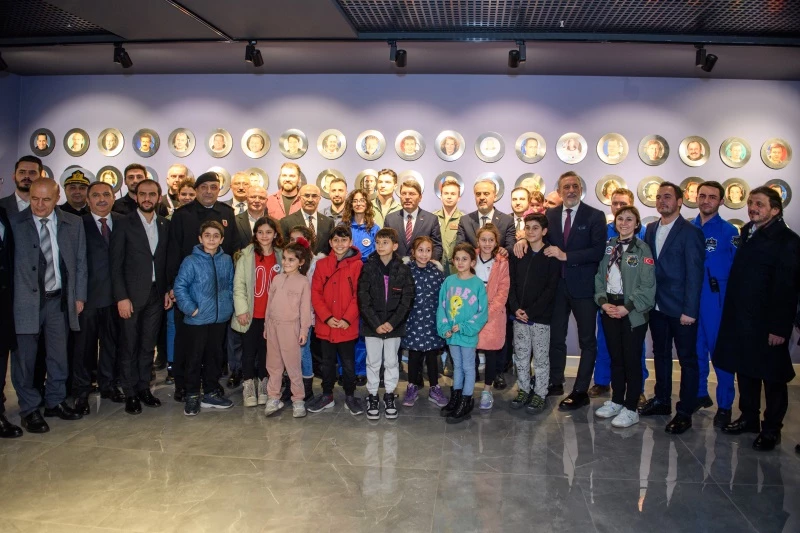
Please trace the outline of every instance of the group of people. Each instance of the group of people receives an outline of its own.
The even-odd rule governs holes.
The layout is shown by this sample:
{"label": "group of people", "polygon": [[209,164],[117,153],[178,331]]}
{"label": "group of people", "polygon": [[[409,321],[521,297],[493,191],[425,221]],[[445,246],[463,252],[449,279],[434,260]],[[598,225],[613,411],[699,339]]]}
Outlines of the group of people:
{"label": "group of people", "polygon": [[[15,164],[15,193],[0,200],[0,306],[15,320],[4,320],[0,333],[3,378],[10,350],[12,382],[18,396],[22,428],[37,434],[50,430],[44,417],[74,420],[89,414],[94,375],[102,398],[122,403],[130,415],[161,404],[151,391],[154,367],[162,357],[186,416],[234,406],[218,380],[227,371],[229,388],[241,384],[244,407],[263,406],[268,417],[291,402],[294,418],[332,408],[336,381],[344,388],[346,411],[372,419],[398,417],[400,404],[413,407],[429,378],[428,398],[451,424],[467,420],[473,408],[492,409],[495,389],[504,389],[507,364],[515,365],[518,391],[510,406],[534,414],[544,409],[546,397],[564,395],[569,317],[574,315],[581,354],[575,384],[558,408],[569,411],[589,405],[591,397],[611,396],[594,414],[617,427],[630,427],[642,416],[671,415],[673,346],[681,367],[680,398],[665,431],[679,435],[691,427],[693,412],[714,406],[708,392],[709,361],[713,361],[718,381],[714,425],[729,433],[758,432],[754,448],[769,451],[777,445],[788,404],[788,383],[794,376],[788,346],[797,309],[800,238],[783,222],[781,197],[770,187],[753,188],[747,199],[749,222],[740,232],[718,215],[726,192],[718,182],[702,182],[697,191],[698,216],[689,222],[680,215],[684,192],[675,183],[661,183],[655,200],[660,219],[644,228],[631,191],[619,187],[611,195],[612,223],[599,210],[582,202],[582,180],[575,172],[565,172],[550,195],[518,186],[511,193],[511,215],[496,209],[496,183],[479,179],[473,186],[476,211],[460,212],[461,183],[451,177],[440,182],[441,209],[431,213],[421,208],[422,186],[412,179],[401,182],[390,168],[378,172],[375,198],[362,188],[348,192],[345,180],[336,176],[327,183],[331,205],[320,212],[321,191],[314,184],[301,185],[299,165],[283,163],[274,195],[242,173],[233,175],[229,202],[219,201],[220,182],[214,171],[190,179],[186,166],[175,164],[168,170],[166,192],[136,163],[123,171],[128,194],[116,200],[110,184],[90,181],[78,169],[64,181],[66,201],[61,205],[58,184],[42,175],[41,160],[27,155]],[[646,330],[651,331],[656,380],[654,397],[644,398]],[[3,417],[0,403],[0,437],[18,437],[23,431]],[[403,353],[408,357],[408,385],[403,395],[397,390]],[[453,380],[449,393],[439,384],[444,354]],[[733,421],[734,375],[738,378],[741,416]],[[475,400],[480,354],[484,354],[484,381]],[[762,422],[759,410],[762,383],[767,401]],[[313,376],[321,376],[321,394],[313,393]],[[356,397],[356,387],[366,385],[367,397]]]}

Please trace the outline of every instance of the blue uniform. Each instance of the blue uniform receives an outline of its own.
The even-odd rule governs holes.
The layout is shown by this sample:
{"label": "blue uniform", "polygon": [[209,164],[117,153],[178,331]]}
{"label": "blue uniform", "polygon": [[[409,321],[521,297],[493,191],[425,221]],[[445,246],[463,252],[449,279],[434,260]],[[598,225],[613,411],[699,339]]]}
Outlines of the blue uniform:
{"label": "blue uniform", "polygon": [[[609,386],[611,379],[611,361],[603,330],[601,319],[601,313],[598,311],[597,320],[597,353],[594,372],[594,381],[596,385],[605,386]],[[642,392],[644,392],[644,384],[649,375],[646,365],[646,348],[643,346],[642,357],[642,370],[643,374],[642,385]],[[607,240],[619,235],[615,227],[614,222],[607,224]],[[646,229],[643,224],[636,236],[643,241]]]}
{"label": "blue uniform", "polygon": [[[702,229],[705,239],[705,271],[701,294],[698,322],[697,349],[699,368],[699,386],[698,397],[708,396],[707,385],[709,370],[709,360],[713,353],[718,334],[729,274],[739,242],[739,230],[717,214],[702,225],[699,214],[692,223]],[[733,374],[715,367],[718,384],[716,393],[718,408],[731,409],[735,394]],[[710,278],[716,278],[720,292],[712,292]]]}

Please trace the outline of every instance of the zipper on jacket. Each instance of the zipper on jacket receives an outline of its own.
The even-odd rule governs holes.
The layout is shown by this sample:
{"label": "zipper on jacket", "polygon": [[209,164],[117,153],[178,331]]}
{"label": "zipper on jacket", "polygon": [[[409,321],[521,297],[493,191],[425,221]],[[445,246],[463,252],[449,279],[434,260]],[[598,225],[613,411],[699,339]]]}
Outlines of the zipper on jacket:
{"label": "zipper on jacket", "polygon": [[215,256],[210,256],[211,258],[214,277],[214,291],[215,313],[215,323],[219,323],[218,316],[219,318],[218,311],[218,292],[217,273],[215,261]]}

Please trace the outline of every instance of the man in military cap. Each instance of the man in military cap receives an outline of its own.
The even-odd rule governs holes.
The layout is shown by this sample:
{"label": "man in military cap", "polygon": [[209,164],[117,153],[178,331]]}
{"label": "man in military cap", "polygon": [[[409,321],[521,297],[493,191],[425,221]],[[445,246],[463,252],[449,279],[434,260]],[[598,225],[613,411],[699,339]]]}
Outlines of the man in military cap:
{"label": "man in military cap", "polygon": [[72,173],[64,182],[64,189],[66,193],[67,201],[59,206],[64,211],[79,216],[87,215],[89,211],[87,204],[87,190],[90,182],[82,169],[75,169]]}

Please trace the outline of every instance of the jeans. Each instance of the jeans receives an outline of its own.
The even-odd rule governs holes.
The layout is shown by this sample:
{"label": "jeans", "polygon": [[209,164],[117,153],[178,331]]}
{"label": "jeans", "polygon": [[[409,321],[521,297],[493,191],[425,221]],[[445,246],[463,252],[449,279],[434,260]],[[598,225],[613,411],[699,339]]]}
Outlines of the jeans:
{"label": "jeans", "polygon": [[454,345],[450,345],[450,353],[453,360],[454,372],[453,370],[454,390],[462,390],[463,396],[472,396],[476,379],[475,368],[475,361],[476,351],[475,347],[465,347]]}
{"label": "jeans", "polygon": [[175,312],[173,307],[166,312],[166,342],[167,360],[170,364],[174,361],[175,345],[174,346],[175,338]]}
{"label": "jeans", "polygon": [[301,370],[303,378],[313,378],[313,360],[311,346],[311,339],[313,328],[309,327],[307,339],[305,344],[301,346]]}

